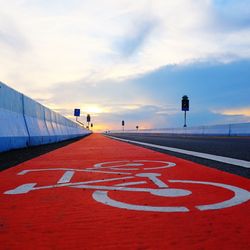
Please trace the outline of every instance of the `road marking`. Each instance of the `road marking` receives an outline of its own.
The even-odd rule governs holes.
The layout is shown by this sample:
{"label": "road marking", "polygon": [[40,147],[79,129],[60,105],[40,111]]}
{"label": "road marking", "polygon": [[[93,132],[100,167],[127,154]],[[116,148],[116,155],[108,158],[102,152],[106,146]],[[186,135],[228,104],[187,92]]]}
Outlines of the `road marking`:
{"label": "road marking", "polygon": [[36,187],[37,183],[29,183],[21,185],[14,189],[4,192],[4,194],[11,194],[11,195],[28,193],[29,192],[33,190],[49,189],[54,188],[63,187],[67,187],[81,185],[98,183],[103,182],[111,181],[124,180],[133,178],[135,177],[129,176],[131,177],[126,177],[114,178],[98,180],[89,181],[72,183],[64,183],[52,185],[44,186],[40,186]]}
{"label": "road marking", "polygon": [[247,202],[250,198],[250,192],[249,192],[246,190],[233,186],[221,183],[208,182],[200,181],[180,180],[169,180],[169,182],[174,183],[188,183],[199,184],[210,185],[224,188],[230,190],[234,193],[234,196],[230,199],[222,202],[214,203],[216,204],[202,205],[196,206],[196,208],[202,211],[209,210],[213,210],[226,208],[241,204],[242,203]]}
{"label": "road marking", "polygon": [[49,171],[57,171],[61,170],[62,171],[67,171],[71,172],[69,171],[78,172],[95,172],[100,173],[113,174],[130,175],[130,173],[109,171],[95,170],[93,168],[81,169],[62,168],[52,168],[48,169],[36,169],[28,170],[24,170],[18,173],[18,175],[24,175],[31,172]]}
{"label": "road marking", "polygon": [[154,184],[161,188],[167,188],[168,186],[158,178],[157,177],[162,175],[158,173],[139,173],[141,174],[136,174],[136,176],[141,177],[146,177],[150,179]]}
{"label": "road marking", "polygon": [[[250,225],[246,219],[249,215],[250,207],[250,183],[249,179],[183,160],[174,156],[169,156],[170,151],[161,151],[167,154],[161,153],[138,146],[107,138],[99,134],[93,134],[70,145],[66,148],[62,148],[0,173],[0,240],[3,250],[8,247],[12,250],[29,249],[32,243],[38,249],[49,249],[56,245],[58,249],[79,249],[83,246],[87,249],[102,247],[103,248],[123,249],[128,246],[140,246],[145,249],[212,249],[217,245],[224,249],[250,249]],[[70,180],[70,174],[64,174],[68,171],[76,172]],[[58,184],[59,179],[70,182]],[[32,208],[35,208],[36,216],[32,216]],[[193,235],[198,235],[201,240],[197,241]],[[63,225],[70,225],[70,230]],[[191,230],[186,230],[191,223]],[[14,234],[21,237],[13,238]],[[109,222],[115,221],[115,226]],[[27,230],[33,227],[37,230]],[[108,190],[111,186],[115,190]],[[136,176],[141,173],[145,176]],[[164,183],[169,187],[164,187]],[[148,188],[143,190],[139,188]]]}
{"label": "road marking", "polygon": [[[94,165],[94,168],[87,168],[90,170],[101,169],[105,169],[118,170],[116,169],[123,170],[140,170],[139,166],[140,167],[144,166],[144,163],[162,163],[166,165],[155,167],[146,167],[142,169],[144,170],[148,170],[163,169],[172,167],[176,166],[176,164],[171,162],[162,161],[148,160],[132,160],[134,161],[126,160],[122,160],[124,161],[119,161],[105,162],[99,163]],[[109,165],[111,164],[112,166]]]}
{"label": "road marking", "polygon": [[[124,209],[140,211],[161,212],[187,212],[191,211],[187,208],[182,206],[177,207],[171,206],[155,206],[147,205],[131,204],[116,200],[108,196],[108,192],[113,187],[101,187],[102,190],[98,190],[93,193],[92,196],[95,200],[106,205]],[[233,192],[234,196],[228,200],[212,204],[194,206],[199,210],[202,211],[222,209],[235,206],[247,202],[250,198],[250,193],[246,190],[233,186],[225,184],[219,183],[198,181],[182,180],[169,180],[170,183],[185,183],[198,184],[209,185],[224,188]],[[150,189],[144,188],[124,188],[117,191],[134,191],[138,192],[142,191],[147,192],[164,197],[170,197],[187,196],[193,193],[187,190],[175,189],[158,189],[150,191]]]}
{"label": "road marking", "polygon": [[108,136],[113,139],[137,144],[150,147],[155,148],[166,150],[183,154],[190,155],[202,158],[216,161],[225,163],[242,167],[246,168],[250,168],[250,162],[248,161],[241,160],[228,157],[226,157],[215,155],[193,151],[176,148],[175,148],[164,146],[148,143],[147,143],[136,141],[126,139],[116,138],[118,137]]}
{"label": "road marking", "polygon": [[123,187],[124,186],[128,186],[135,185],[144,184],[148,183],[145,181],[138,181],[134,182],[128,182],[115,185],[119,187],[122,186]]}
{"label": "road marking", "polygon": [[[75,172],[71,170],[65,172],[56,185],[44,186],[37,186],[37,183],[29,183],[21,185],[14,189],[4,192],[4,194],[11,195],[25,194],[31,191],[42,189],[47,189],[61,187],[69,187],[74,188],[94,190],[92,195],[93,199],[106,205],[124,209],[140,211],[163,212],[189,212],[190,210],[182,206],[175,207],[169,206],[153,206],[146,204],[131,204],[120,201],[108,196],[109,191],[135,192],[139,193],[142,192],[150,193],[151,195],[169,198],[174,198],[192,195],[192,191],[188,189],[173,188],[169,186],[159,178],[163,175],[160,173],[153,173],[143,172],[135,174],[135,176],[124,177],[96,180],[74,183],[69,183]],[[235,195],[231,198],[217,203],[194,206],[195,208],[201,211],[221,209],[238,205],[242,203],[247,202],[250,198],[250,192],[241,188],[221,183],[207,182],[191,180],[168,180],[169,183],[185,183],[209,185],[226,189],[232,191]],[[147,184],[147,181],[140,181],[124,182],[126,180],[135,178],[138,177],[147,178],[151,181],[159,188],[137,187],[130,187],[134,185]],[[85,185],[88,184],[92,184],[104,182],[108,182],[111,181],[122,181],[124,183],[119,183],[114,186]],[[24,170],[18,173],[27,174],[29,170]],[[106,163],[102,163],[101,167]],[[112,165],[108,167],[112,169]],[[124,167],[124,164],[119,166]],[[159,160],[154,162],[160,162]],[[46,171],[45,169],[40,171]]]}
{"label": "road marking", "polygon": [[59,181],[56,183],[60,184],[65,183],[69,183],[75,172],[73,171],[66,171]]}
{"label": "road marking", "polygon": [[92,196],[97,201],[104,204],[104,205],[108,205],[113,207],[126,209],[129,210],[143,211],[156,212],[189,212],[189,209],[185,207],[180,206],[178,207],[165,207],[149,206],[139,205],[129,204],[124,202],[120,202],[112,199],[108,196],[108,192],[106,191],[95,191]]}

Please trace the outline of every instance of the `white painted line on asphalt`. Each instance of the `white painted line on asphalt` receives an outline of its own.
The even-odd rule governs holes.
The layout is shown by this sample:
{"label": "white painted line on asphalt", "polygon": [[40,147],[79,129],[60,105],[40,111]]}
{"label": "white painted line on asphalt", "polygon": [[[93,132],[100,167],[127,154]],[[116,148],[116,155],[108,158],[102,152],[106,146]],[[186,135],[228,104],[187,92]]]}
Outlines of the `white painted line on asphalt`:
{"label": "white painted line on asphalt", "polygon": [[149,143],[145,143],[143,142],[130,140],[126,139],[122,139],[117,137],[109,136],[111,138],[122,141],[127,142],[133,143],[141,145],[159,149],[166,150],[178,153],[195,156],[198,157],[210,160],[212,160],[225,163],[242,167],[246,168],[250,168],[250,162],[248,161],[236,159],[228,157],[221,156],[204,153],[203,153],[192,151],[176,148],[175,148],[164,146]]}

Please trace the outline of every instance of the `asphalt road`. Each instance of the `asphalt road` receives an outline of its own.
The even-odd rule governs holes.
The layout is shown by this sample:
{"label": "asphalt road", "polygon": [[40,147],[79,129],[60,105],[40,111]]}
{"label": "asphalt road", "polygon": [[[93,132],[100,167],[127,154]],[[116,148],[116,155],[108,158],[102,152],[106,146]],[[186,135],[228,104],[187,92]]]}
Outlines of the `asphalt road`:
{"label": "asphalt road", "polygon": [[[125,139],[149,143],[159,145],[192,151],[226,157],[242,160],[250,162],[250,137],[229,137],[207,136],[185,136],[175,135],[177,136],[162,134],[139,134],[123,133],[121,134],[109,134],[112,136],[121,138]],[[160,149],[150,148],[154,150],[160,152],[165,153],[196,162],[207,166],[215,168],[245,177],[250,179],[250,169],[225,163],[215,161],[189,155],[174,152]]]}

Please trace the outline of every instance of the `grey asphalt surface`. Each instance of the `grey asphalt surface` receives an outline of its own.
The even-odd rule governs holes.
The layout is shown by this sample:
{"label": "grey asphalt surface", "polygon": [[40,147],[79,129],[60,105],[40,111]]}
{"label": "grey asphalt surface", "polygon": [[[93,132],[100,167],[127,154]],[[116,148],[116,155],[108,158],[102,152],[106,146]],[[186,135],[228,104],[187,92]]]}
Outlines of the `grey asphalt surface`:
{"label": "grey asphalt surface", "polygon": [[[201,136],[170,135],[164,134],[160,134],[124,133],[119,134],[109,134],[109,135],[120,138],[125,139],[149,143],[159,145],[193,151],[215,155],[233,158],[248,161],[250,161],[250,137],[235,137]],[[172,155],[195,162],[201,164],[228,172],[248,178],[250,178],[250,169],[242,167],[219,162],[197,157],[173,152],[159,149],[151,148],[152,150]]]}
{"label": "grey asphalt surface", "polygon": [[68,145],[79,140],[83,138],[84,137],[79,137],[81,138],[77,138],[59,142],[55,143],[37,146],[18,149],[0,153],[0,171],[2,171],[11,167],[13,167],[19,164],[39,156],[48,153],[52,151]]}

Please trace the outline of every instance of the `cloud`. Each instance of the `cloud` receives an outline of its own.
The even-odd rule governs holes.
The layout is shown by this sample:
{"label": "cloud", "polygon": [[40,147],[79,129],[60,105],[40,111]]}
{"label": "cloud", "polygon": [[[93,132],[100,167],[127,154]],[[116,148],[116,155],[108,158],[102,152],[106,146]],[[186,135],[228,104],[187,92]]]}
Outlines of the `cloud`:
{"label": "cloud", "polygon": [[130,28],[129,28],[125,37],[123,36],[116,41],[115,40],[115,45],[122,56],[127,57],[134,55],[134,54],[142,49],[142,47],[147,41],[154,29],[157,25],[157,21],[153,19],[149,18],[144,20],[143,17],[138,18],[137,16],[135,20],[132,19],[130,24]]}
{"label": "cloud", "polygon": [[[4,53],[0,60],[2,81],[10,82],[13,87],[17,87],[22,91],[28,93],[30,87],[37,86],[44,89],[57,82],[70,82],[85,78],[92,79],[97,85],[105,79],[110,80],[126,79],[155,70],[168,64],[179,64],[212,58],[222,61],[231,61],[250,57],[250,33],[247,19],[249,7],[248,1],[213,1],[181,0],[171,1],[157,0],[153,2],[145,0],[140,1],[124,0],[109,0],[101,2],[99,0],[49,1],[14,0],[10,2],[1,0],[1,12],[13,23],[1,22],[1,38],[10,48],[4,48]],[[13,52],[11,46],[16,47],[18,51],[25,51],[25,56],[21,58]],[[225,25],[231,26],[242,23],[241,29],[224,29]],[[232,10],[236,6],[237,18]],[[18,29],[12,29],[15,25]]]}
{"label": "cloud", "polygon": [[[96,0],[58,0],[52,1],[14,0],[10,1],[0,0],[1,7],[0,24],[0,75],[2,81],[34,98],[41,99],[43,103],[68,115],[79,105],[84,109],[103,108],[103,114],[97,112],[95,118],[106,124],[111,124],[111,120],[116,123],[121,119],[121,115],[136,123],[136,116],[149,126],[167,126],[182,125],[182,112],[180,112],[180,97],[186,93],[191,99],[190,123],[194,125],[204,121],[223,122],[229,117],[237,117],[226,114],[215,114],[213,110],[227,110],[247,107],[249,100],[249,60],[250,56],[249,1],[223,0],[177,0],[173,1],[157,0],[153,1],[111,0],[102,1]],[[237,115],[239,121],[246,118]]]}
{"label": "cloud", "polygon": [[213,6],[214,14],[216,19],[224,30],[229,31],[233,31],[237,29],[245,29],[250,27],[250,2],[247,0],[243,0],[239,1],[235,0],[214,0],[213,2]]}
{"label": "cloud", "polygon": [[[111,110],[108,112],[101,113],[96,115],[96,114],[91,113],[91,121],[94,125],[95,131],[114,130],[121,129],[121,121],[124,120],[126,125],[126,129],[135,129],[138,125],[140,129],[157,128],[169,128],[182,127],[184,122],[183,117],[183,113],[178,109],[168,108],[167,106],[147,105],[142,105],[136,109],[130,110],[124,107],[119,107],[115,110]],[[189,112],[187,115],[187,123],[189,127],[194,126],[207,125],[222,124],[226,124],[243,122],[250,122],[250,117],[234,113],[215,112],[207,110],[203,110],[196,112]],[[58,109],[55,111],[65,114],[69,118],[74,119],[73,115],[72,110],[64,109]],[[82,114],[79,120],[86,124],[86,117],[87,113],[82,112]],[[116,111],[119,109],[119,112]]]}
{"label": "cloud", "polygon": [[250,120],[250,107],[243,107],[241,108],[236,108],[228,109],[220,111],[220,113],[224,115],[239,116],[245,116],[249,117]]}
{"label": "cloud", "polygon": [[[50,94],[44,103],[50,107],[59,110],[63,107],[68,107],[68,112],[64,115],[72,114],[74,108],[80,107],[85,114],[88,112],[94,114],[96,123],[108,124],[112,128],[120,124],[120,120],[126,119],[133,128],[138,122],[144,127],[179,127],[183,125],[183,113],[181,110],[181,97],[186,93],[190,99],[190,110],[188,113],[189,126],[226,123],[231,122],[244,122],[249,120],[242,112],[238,112],[249,106],[249,97],[250,87],[249,82],[250,74],[249,70],[250,66],[250,59],[229,63],[224,63],[205,61],[191,64],[166,66],[152,72],[129,79],[121,81],[105,81],[100,84],[96,85],[84,79],[78,81],[58,84],[48,89]],[[224,113],[233,109],[236,113]]]}
{"label": "cloud", "polygon": [[[124,120],[126,125],[126,129],[135,129],[136,125],[143,129],[155,127],[161,127],[165,125],[168,120],[168,126],[172,125],[171,124],[171,119],[174,114],[171,108],[170,115],[166,113],[167,108],[165,107],[153,105],[139,105],[135,107],[137,105],[133,105],[131,110],[131,106],[121,105],[115,105],[110,109],[107,107],[102,107],[104,110],[108,108],[108,112],[98,113],[100,114],[95,114],[91,113],[92,121],[98,129],[102,130],[119,129],[121,125],[121,121]],[[72,118],[72,110],[62,110],[58,109],[57,111],[63,112],[68,115],[69,118]],[[86,122],[86,113],[82,113],[81,121]],[[164,110],[164,114],[160,112]]]}
{"label": "cloud", "polygon": [[[212,107],[218,105],[225,105],[228,107],[232,107],[246,105],[248,104],[248,93],[250,89],[248,82],[250,75],[249,69],[250,65],[250,60],[242,60],[235,62],[229,63],[209,62],[211,61],[195,63],[186,65],[175,65],[163,67],[153,72],[146,74],[137,80],[137,87],[141,89],[141,94],[145,95],[149,94],[155,97],[155,100],[162,104],[166,99],[171,102],[185,94],[189,95],[193,103],[193,108],[198,109],[201,104],[205,105],[206,104]],[[157,85],[155,84],[157,80]]]}
{"label": "cloud", "polygon": [[13,30],[10,32],[5,31],[0,29],[0,43],[1,43],[7,47],[7,46],[14,50],[16,51],[14,52],[22,52],[27,48],[27,44],[26,44],[24,39],[22,37],[18,36],[17,32],[14,30]]}
{"label": "cloud", "polygon": [[0,11],[0,46],[3,47],[8,50],[12,50],[20,56],[23,52],[27,52],[27,50],[31,48],[30,47],[26,37],[23,35],[18,24],[15,19],[11,18],[7,15],[1,10]]}

